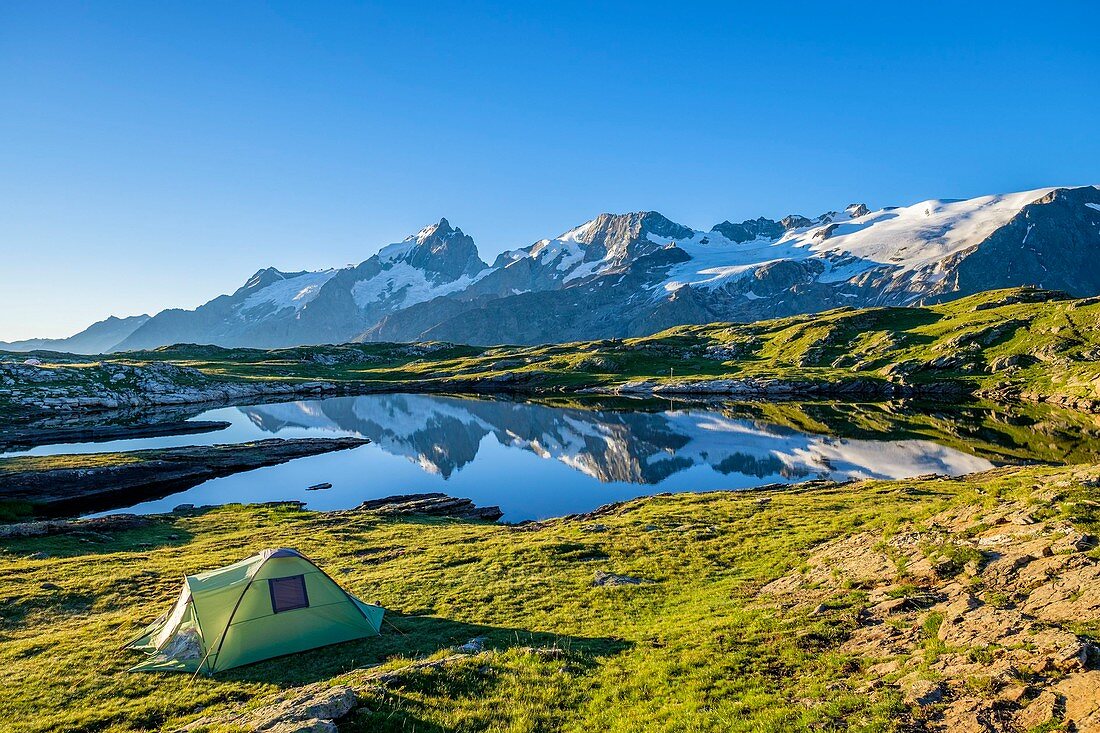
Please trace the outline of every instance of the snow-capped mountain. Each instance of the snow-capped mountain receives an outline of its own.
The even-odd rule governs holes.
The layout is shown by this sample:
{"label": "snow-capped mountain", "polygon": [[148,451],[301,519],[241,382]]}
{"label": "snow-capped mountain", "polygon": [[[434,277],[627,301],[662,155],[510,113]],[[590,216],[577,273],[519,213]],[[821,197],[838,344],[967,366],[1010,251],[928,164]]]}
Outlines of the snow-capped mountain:
{"label": "snow-capped mountain", "polygon": [[221,296],[192,311],[166,310],[155,316],[116,345],[118,350],[148,348],[180,342],[211,343],[226,346],[274,347],[302,344],[348,341],[389,313],[469,287],[488,267],[478,256],[473,239],[443,219],[398,243],[389,245],[357,266],[311,272],[282,272],[272,267],[259,271],[231,295]]}
{"label": "snow-capped mountain", "polygon": [[994,288],[1031,284],[1083,296],[1100,293],[1100,269],[1091,264],[1100,253],[1100,189],[1089,187],[1038,190],[958,201],[931,200],[903,208],[889,207],[874,211],[859,203],[810,219],[794,214],[778,221],[763,219],[719,224],[704,232],[687,228],[655,212],[601,216],[554,239],[501,255],[475,285],[452,295],[395,312],[360,336],[365,340],[444,340],[486,344],[505,342],[532,343],[640,335],[685,323],[756,320],[846,306],[903,305],[942,300]]}
{"label": "snow-capped mountain", "polygon": [[220,296],[193,311],[167,310],[141,324],[114,345],[114,349],[145,348],[183,342],[262,347],[369,340],[403,341],[440,340],[479,344],[548,342],[642,335],[680,324],[719,321],[750,321],[848,306],[905,305],[939,301],[993,288],[1034,285],[1082,296],[1100,294],[1100,188],[1050,188],[962,200],[929,200],[905,207],[870,208],[855,203],[813,218],[792,214],[777,221],[764,218],[720,223],[705,231],[692,229],[656,213],[603,214],[559,236],[499,255],[491,266],[482,261],[472,238],[444,220],[382,250],[357,266],[312,272],[259,271],[233,294]]}

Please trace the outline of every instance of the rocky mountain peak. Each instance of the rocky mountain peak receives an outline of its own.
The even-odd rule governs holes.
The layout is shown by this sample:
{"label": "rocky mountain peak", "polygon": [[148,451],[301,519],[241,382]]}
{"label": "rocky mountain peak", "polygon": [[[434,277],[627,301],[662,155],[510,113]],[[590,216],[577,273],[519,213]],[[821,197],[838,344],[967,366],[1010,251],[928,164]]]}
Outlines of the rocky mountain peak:
{"label": "rocky mountain peak", "polygon": [[304,273],[285,273],[273,267],[268,267],[260,270],[253,274],[237,292],[252,291],[261,289],[278,281]]}
{"label": "rocky mountain peak", "polygon": [[772,239],[777,239],[784,233],[785,229],[781,224],[773,220],[762,217],[755,219],[746,220],[738,224],[725,221],[712,227],[712,231],[717,232],[734,243],[741,243],[759,238]]}
{"label": "rocky mountain peak", "polygon": [[643,211],[624,214],[604,213],[583,225],[562,235],[561,239],[575,241],[585,245],[585,261],[604,259],[614,263],[621,263],[655,250],[664,244],[649,237],[672,240],[690,238],[694,235],[691,229],[670,220],[656,211]]}
{"label": "rocky mountain peak", "polygon": [[861,217],[866,215],[870,212],[867,206],[863,203],[853,203],[845,207],[845,211],[853,219]]}
{"label": "rocky mountain peak", "polygon": [[446,237],[456,232],[461,234],[461,230],[454,229],[446,218],[441,218],[438,223],[433,224],[423,228],[417,234],[408,236],[405,241],[416,240],[418,244],[428,239]]}
{"label": "rocky mountain peak", "polygon": [[785,231],[809,226],[813,224],[814,222],[806,217],[795,214],[791,214],[781,219],[779,223]]}
{"label": "rocky mountain peak", "polygon": [[464,275],[473,275],[488,267],[480,258],[473,238],[463,233],[461,229],[453,227],[445,217],[437,223],[424,228],[401,243],[384,248],[378,255],[385,261],[404,262],[415,268],[439,275],[449,280],[454,280]]}

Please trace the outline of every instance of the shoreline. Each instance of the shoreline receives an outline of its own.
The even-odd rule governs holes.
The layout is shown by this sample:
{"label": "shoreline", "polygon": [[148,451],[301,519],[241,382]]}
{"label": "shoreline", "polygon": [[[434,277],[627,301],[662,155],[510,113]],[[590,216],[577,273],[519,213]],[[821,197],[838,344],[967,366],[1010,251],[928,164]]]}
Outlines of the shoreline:
{"label": "shoreline", "polygon": [[371,442],[363,438],[329,438],[271,439],[234,444],[153,449],[111,453],[65,454],[0,458],[0,497],[5,504],[25,507],[36,516],[61,517],[110,509],[123,501],[142,501],[169,496],[211,479],[283,463],[299,458],[360,447]]}
{"label": "shoreline", "polygon": [[[111,420],[128,417],[138,417],[140,425],[118,427],[118,437],[147,437],[170,434],[172,420],[148,422],[140,419],[161,410],[182,409],[204,411],[221,407],[376,394],[451,394],[479,398],[605,397],[630,399],[701,398],[734,399],[749,401],[789,401],[825,399],[843,401],[910,399],[949,403],[962,399],[977,401],[984,400],[1006,405],[1050,404],[1088,414],[1100,414],[1100,400],[1008,388],[984,388],[961,381],[914,383],[864,378],[841,381],[780,379],[752,377],[696,380],[663,381],[648,379],[614,384],[572,387],[506,382],[495,378],[394,382],[383,384],[364,382],[277,382],[245,379],[221,383],[222,389],[185,398],[178,394],[161,397],[156,394],[121,405],[111,396],[98,401],[82,397],[64,405],[34,406],[22,405],[11,415],[13,438],[0,434],[0,449],[56,442],[85,442],[72,440],[34,439],[27,427],[53,419],[68,422],[72,417]],[[104,425],[85,428],[64,426],[53,428],[54,434],[112,432]],[[179,434],[207,431],[180,425]],[[87,442],[100,442],[114,437],[90,437]],[[128,429],[140,431],[129,435]]]}

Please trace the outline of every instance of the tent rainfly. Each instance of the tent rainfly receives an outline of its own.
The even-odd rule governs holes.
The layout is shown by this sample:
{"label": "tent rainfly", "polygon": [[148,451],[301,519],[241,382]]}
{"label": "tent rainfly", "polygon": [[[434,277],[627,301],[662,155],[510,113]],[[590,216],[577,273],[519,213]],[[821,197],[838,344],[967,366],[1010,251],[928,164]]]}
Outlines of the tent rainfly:
{"label": "tent rainfly", "polygon": [[125,647],[146,652],[148,658],[130,671],[174,671],[210,674],[278,656],[379,634],[384,608],[364,603],[346,591],[308,559],[294,549],[269,549],[232,565],[186,577],[179,596],[173,607],[144,630],[143,635]]}

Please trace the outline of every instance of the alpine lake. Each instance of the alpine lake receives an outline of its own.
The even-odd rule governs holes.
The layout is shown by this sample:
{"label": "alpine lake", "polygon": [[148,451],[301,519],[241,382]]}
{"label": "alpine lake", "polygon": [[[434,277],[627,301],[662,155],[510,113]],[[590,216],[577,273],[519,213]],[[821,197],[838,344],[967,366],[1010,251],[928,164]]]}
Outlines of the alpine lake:
{"label": "alpine lake", "polygon": [[163,497],[102,512],[162,513],[182,504],[202,505],[297,500],[316,510],[351,508],[366,500],[399,494],[438,492],[471,499],[479,506],[499,505],[506,521],[515,522],[589,511],[604,504],[662,492],[747,490],[764,485],[815,480],[894,479],[930,474],[961,475],[1008,464],[1100,462],[1100,417],[1047,405],[953,404],[905,402],[730,402],[567,398],[526,400],[397,393],[225,407],[196,412],[188,419],[227,422],[229,427],[206,433],[88,443],[54,443],[2,454],[6,456],[114,452],[177,446],[238,443],[270,438],[358,436],[372,441],[359,448],[309,457],[215,479]]}

